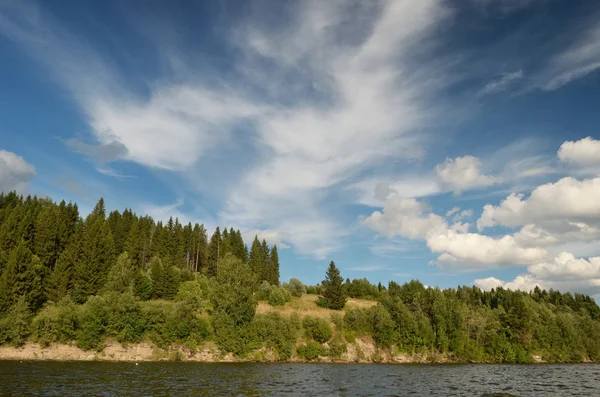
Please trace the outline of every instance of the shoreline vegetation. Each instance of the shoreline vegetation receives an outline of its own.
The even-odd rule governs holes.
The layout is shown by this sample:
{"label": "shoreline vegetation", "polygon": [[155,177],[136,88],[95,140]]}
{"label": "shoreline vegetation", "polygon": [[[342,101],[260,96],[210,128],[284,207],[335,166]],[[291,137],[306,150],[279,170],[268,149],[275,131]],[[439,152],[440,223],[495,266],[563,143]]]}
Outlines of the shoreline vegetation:
{"label": "shoreline vegetation", "polygon": [[45,198],[19,196],[15,193],[0,194],[0,360],[194,361],[209,362],[470,363],[569,363],[600,362],[600,309],[591,296],[536,289],[529,292],[494,289],[486,291],[470,286],[444,289],[427,287],[416,280],[373,284],[366,279],[344,279],[332,260],[320,284],[309,286],[294,278],[280,283],[278,250],[256,236],[248,249],[239,230],[218,228],[209,236],[203,225],[182,224],[174,218],[163,224],[129,210],[106,212],[102,198],[88,216],[81,218],[76,203],[57,203]]}

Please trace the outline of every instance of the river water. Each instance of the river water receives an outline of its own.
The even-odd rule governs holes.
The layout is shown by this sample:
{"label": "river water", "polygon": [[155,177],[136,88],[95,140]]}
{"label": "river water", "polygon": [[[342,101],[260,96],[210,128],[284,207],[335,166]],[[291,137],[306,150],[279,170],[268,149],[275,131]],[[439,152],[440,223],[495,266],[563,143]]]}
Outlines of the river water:
{"label": "river water", "polygon": [[138,363],[76,362],[38,362],[0,361],[0,396],[264,396],[482,396],[600,396],[600,365],[369,365],[347,364],[215,364],[193,363]]}

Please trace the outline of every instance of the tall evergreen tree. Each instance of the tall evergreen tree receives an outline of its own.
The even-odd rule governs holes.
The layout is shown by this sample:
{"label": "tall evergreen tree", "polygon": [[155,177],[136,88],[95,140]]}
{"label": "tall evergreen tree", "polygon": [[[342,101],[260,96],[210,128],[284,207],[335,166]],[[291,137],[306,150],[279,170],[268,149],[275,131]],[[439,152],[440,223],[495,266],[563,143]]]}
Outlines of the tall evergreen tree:
{"label": "tall evergreen tree", "polygon": [[347,292],[343,285],[343,278],[340,273],[339,269],[335,266],[335,262],[331,261],[327,271],[325,280],[322,281],[322,292],[321,303],[328,308],[335,310],[341,310],[345,305],[347,298]]}
{"label": "tall evergreen tree", "polygon": [[83,222],[80,222],[75,232],[71,237],[69,244],[60,254],[53,270],[49,275],[46,284],[46,289],[49,299],[55,302],[59,301],[66,296],[72,294],[73,290],[73,285],[75,278],[75,270],[78,265],[78,261],[82,258],[82,243],[84,227]]}
{"label": "tall evergreen tree", "polygon": [[12,250],[5,270],[0,278],[0,312],[4,312],[21,298],[25,300],[29,308],[35,312],[41,307],[45,300],[45,295],[43,287],[43,279],[45,275],[45,270],[38,257],[34,255],[28,247],[23,239],[20,244]]}
{"label": "tall evergreen tree", "polygon": [[261,282],[262,271],[264,266],[264,257],[265,257],[263,249],[257,235],[255,235],[249,256],[249,265],[257,277],[258,281]]}
{"label": "tall evergreen tree", "polygon": [[275,244],[270,253],[270,278],[269,283],[272,285],[279,285],[280,281],[280,270],[277,246]]}
{"label": "tall evergreen tree", "polygon": [[207,274],[210,276],[216,276],[218,269],[218,262],[220,257],[221,243],[221,234],[220,229],[221,228],[217,227],[211,238],[211,240],[208,246],[207,263]]}
{"label": "tall evergreen tree", "polygon": [[85,224],[85,231],[82,244],[81,257],[78,261],[75,268],[74,297],[76,301],[82,302],[90,296],[96,294],[105,283],[108,271],[115,261],[113,240],[110,228],[108,224],[105,220],[99,208],[104,208],[98,206],[87,218]]}

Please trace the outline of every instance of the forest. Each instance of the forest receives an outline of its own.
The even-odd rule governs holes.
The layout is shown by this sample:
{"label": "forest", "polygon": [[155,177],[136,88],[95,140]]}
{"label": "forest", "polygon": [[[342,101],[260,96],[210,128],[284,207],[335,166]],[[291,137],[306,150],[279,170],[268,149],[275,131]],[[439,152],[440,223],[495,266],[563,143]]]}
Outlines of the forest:
{"label": "forest", "polygon": [[166,349],[177,345],[191,352],[213,343],[221,352],[258,359],[267,351],[277,360],[330,358],[343,359],[350,346],[358,346],[358,340],[368,340],[376,346],[377,353],[369,357],[374,361],[383,355],[419,353],[444,356],[455,362],[525,363],[542,360],[548,362],[600,362],[600,309],[590,296],[553,290],[513,291],[499,288],[488,291],[469,286],[445,289],[426,287],[417,280],[373,284],[366,279],[344,279],[332,260],[320,284],[307,286],[297,279],[280,282],[278,249],[255,237],[249,246],[243,241],[240,230],[216,228],[211,234],[200,224],[182,225],[177,218],[164,223],[147,216],[139,216],[130,210],[107,212],[101,198],[89,215],[82,217],[76,204],[12,193],[0,194],[0,345],[21,346],[29,342],[48,346],[52,344],[74,344],[83,350],[102,351],[107,340],[115,340],[126,346],[144,341]]}

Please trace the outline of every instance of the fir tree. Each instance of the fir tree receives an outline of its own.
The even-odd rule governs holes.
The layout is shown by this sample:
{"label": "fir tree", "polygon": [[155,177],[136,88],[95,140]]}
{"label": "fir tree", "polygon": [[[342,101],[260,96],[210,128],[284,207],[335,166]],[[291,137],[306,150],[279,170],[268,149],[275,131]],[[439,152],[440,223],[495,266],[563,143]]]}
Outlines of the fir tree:
{"label": "fir tree", "polygon": [[10,254],[6,268],[0,279],[0,313],[5,311],[22,297],[25,301],[30,309],[35,312],[41,307],[45,300],[45,295],[43,287],[44,267],[41,265],[38,257],[34,255],[23,240]]}
{"label": "fir tree", "polygon": [[249,265],[258,278],[258,282],[264,281],[260,278],[262,275],[262,270],[264,266],[264,252],[260,242],[256,234],[250,251],[249,258]]}
{"label": "fir tree", "polygon": [[341,310],[345,305],[347,298],[347,293],[343,285],[343,278],[340,273],[339,269],[335,266],[335,262],[331,261],[327,271],[325,280],[322,281],[322,297],[320,297],[321,303],[328,308],[335,310]]}
{"label": "fir tree", "polygon": [[50,274],[46,283],[46,290],[48,294],[48,298],[54,302],[58,302],[64,297],[73,293],[73,284],[75,276],[75,269],[79,260],[82,256],[82,239],[84,226],[81,221],[76,232],[72,235],[69,243],[59,256],[56,265]]}
{"label": "fir tree", "polygon": [[279,262],[277,246],[275,244],[271,250],[270,257],[270,278],[269,283],[272,285],[279,285],[280,281],[279,282],[280,277]]}
{"label": "fir tree", "polygon": [[216,276],[218,268],[218,262],[220,257],[221,241],[221,234],[220,229],[221,228],[217,227],[211,238],[211,240],[208,246],[207,265],[207,274],[210,276]]}

